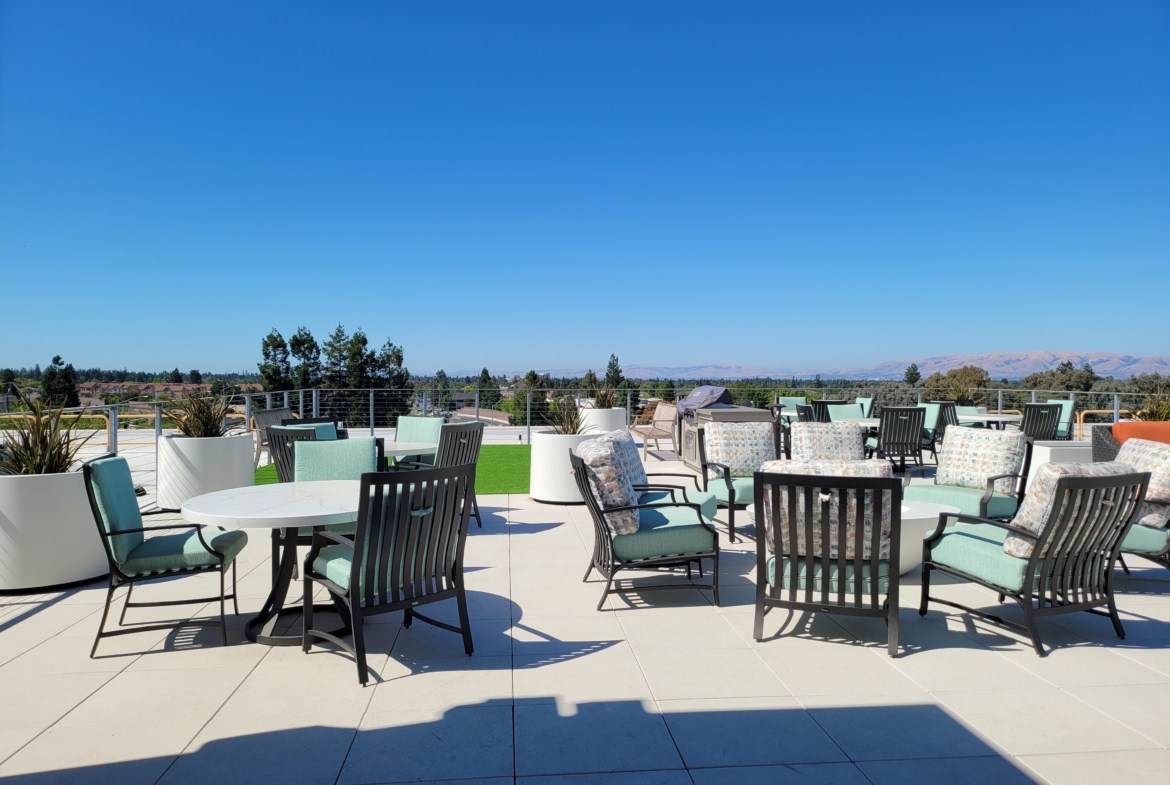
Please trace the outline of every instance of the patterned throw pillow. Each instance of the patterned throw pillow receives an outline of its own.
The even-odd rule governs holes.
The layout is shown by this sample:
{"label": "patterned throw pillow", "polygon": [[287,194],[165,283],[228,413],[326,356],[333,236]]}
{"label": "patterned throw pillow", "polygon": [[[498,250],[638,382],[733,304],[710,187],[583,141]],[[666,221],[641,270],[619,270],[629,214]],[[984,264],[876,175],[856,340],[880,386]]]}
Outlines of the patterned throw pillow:
{"label": "patterned throw pillow", "polygon": [[1141,472],[1151,472],[1151,477],[1146,497],[1149,502],[1170,503],[1170,444],[1140,439],[1129,439],[1122,444],[1115,460],[1129,465]]}
{"label": "patterned throw pillow", "polygon": [[1170,504],[1165,504],[1146,501],[1138,513],[1136,523],[1145,526],[1153,528],[1167,528],[1170,524]]}
{"label": "patterned throw pillow", "polygon": [[[1006,474],[1018,474],[1022,468],[1026,447],[1026,436],[1022,431],[964,428],[949,428],[938,458],[936,484],[975,488],[983,490],[989,477]],[[1016,486],[1016,480],[1012,479],[996,480],[995,490],[1004,493],[1012,493]]]}
{"label": "patterned throw pillow", "polygon": [[[729,468],[732,477],[751,477],[765,461],[775,460],[775,425],[769,422],[712,422],[703,427],[705,456],[709,462],[723,464]],[[708,479],[716,479],[723,475],[719,470],[708,469]]]}
{"label": "patterned throw pillow", "polygon": [[[760,472],[794,475],[814,475],[832,477],[892,477],[892,467],[887,460],[861,460],[857,461],[770,461],[761,467]],[[791,529],[796,528],[796,554],[806,556],[804,505],[806,492],[798,491],[796,495],[797,520],[793,524],[788,517],[788,488],[782,484],[779,488],[780,502],[779,518],[781,531],[782,553],[792,554]],[[855,558],[856,527],[858,492],[852,492],[847,495],[846,526],[846,559]],[[883,494],[879,540],[879,559],[888,559],[890,554],[891,514],[891,494]],[[839,530],[839,493],[829,493],[830,537],[829,553],[831,558],[837,558],[840,539]],[[864,492],[862,558],[869,559],[872,553],[870,538],[873,526],[873,492]],[[766,542],[770,552],[776,553],[771,510],[771,485],[764,485],[764,507]],[[814,491],[813,556],[820,557],[822,553],[819,491]]]}
{"label": "patterned throw pillow", "polygon": [[[578,446],[576,452],[585,464],[589,486],[596,500],[604,508],[638,504],[638,495],[634,490],[628,476],[621,469],[617,445],[614,439],[595,438],[584,442]],[[604,514],[607,523],[616,534],[623,535],[637,533],[640,521],[638,509]]]}
{"label": "patterned throw pillow", "polygon": [[614,431],[601,434],[595,438],[611,441],[616,447],[619,470],[624,473],[632,485],[647,485],[648,479],[644,467],[638,455],[638,449],[636,445],[628,431]]}
{"label": "patterned throw pillow", "polygon": [[[1057,481],[1063,477],[1104,477],[1131,474],[1133,470],[1132,466],[1119,462],[1101,463],[1045,463],[1034,469],[1030,486],[1017,514],[1011,524],[1039,535],[1050,518],[1056,499]],[[1033,551],[1033,542],[1010,534],[1004,541],[1003,549],[1007,554],[1020,558],[1029,558]],[[1076,517],[1080,502],[1078,497],[1071,516]],[[1064,514],[1066,501],[1062,500],[1060,514]],[[1052,543],[1048,543],[1041,555],[1045,556]]]}
{"label": "patterned throw pillow", "polygon": [[864,460],[865,456],[860,427],[854,423],[837,422],[833,423],[793,423],[790,430],[792,461],[839,461]]}

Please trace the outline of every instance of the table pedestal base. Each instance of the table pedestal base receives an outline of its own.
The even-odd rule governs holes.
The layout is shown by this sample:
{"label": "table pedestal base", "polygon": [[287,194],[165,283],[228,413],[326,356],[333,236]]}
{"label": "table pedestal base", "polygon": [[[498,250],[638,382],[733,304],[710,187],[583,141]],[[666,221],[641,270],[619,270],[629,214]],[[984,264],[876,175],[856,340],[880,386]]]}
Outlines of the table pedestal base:
{"label": "table pedestal base", "polygon": [[[302,614],[302,606],[285,606],[288,592],[296,566],[298,530],[295,526],[286,529],[283,538],[275,528],[272,533],[274,543],[280,548],[280,563],[274,574],[273,587],[260,612],[246,623],[244,630],[246,638],[252,642],[273,646],[302,646],[302,635],[276,635],[276,628],[281,618]],[[348,609],[338,598],[333,598],[332,604],[314,603],[314,613],[336,612],[342,619],[343,627],[328,632],[340,638],[351,633]]]}

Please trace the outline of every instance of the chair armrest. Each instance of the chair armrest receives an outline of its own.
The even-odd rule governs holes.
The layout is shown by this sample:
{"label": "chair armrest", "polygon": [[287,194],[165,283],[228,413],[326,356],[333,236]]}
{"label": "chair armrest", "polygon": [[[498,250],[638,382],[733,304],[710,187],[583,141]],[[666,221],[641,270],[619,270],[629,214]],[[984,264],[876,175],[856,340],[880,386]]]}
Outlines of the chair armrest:
{"label": "chair armrest", "polygon": [[713,468],[721,471],[722,478],[725,483],[729,496],[730,503],[734,503],[735,498],[733,485],[729,467],[723,464],[709,462],[705,465],[709,468]]}
{"label": "chair armrest", "polygon": [[695,484],[696,490],[700,490],[699,485],[699,478],[693,474],[677,473],[654,472],[652,473],[647,473],[647,477],[678,477],[692,480]]}
{"label": "chair armrest", "polygon": [[348,548],[354,551],[354,542],[340,535],[326,531],[320,528],[315,528],[313,534],[311,546],[309,551],[306,556],[304,563],[304,570],[305,574],[313,573],[312,564],[319,554],[326,541],[330,541]]}
{"label": "chair armrest", "polygon": [[650,491],[663,490],[670,493],[671,502],[676,502],[675,494],[675,490],[683,490],[685,499],[685,490],[678,486],[647,484],[635,484],[632,486],[635,491]]}
{"label": "chair armrest", "polygon": [[908,466],[903,475],[903,489],[907,488],[911,483],[911,475],[915,472],[921,472],[925,479],[925,471],[927,467],[924,465],[922,466]]}
{"label": "chair armrest", "polygon": [[164,525],[148,527],[141,527],[129,529],[122,529],[108,533],[103,530],[102,535],[107,538],[124,534],[135,533],[143,533],[155,531],[179,529],[202,529],[204,525],[198,524],[188,523],[186,524],[180,524]]}
{"label": "chair armrest", "polygon": [[1010,474],[1005,474],[992,476],[987,478],[985,493],[981,500],[981,505],[985,510],[985,506],[991,499],[994,492],[994,485],[997,480],[1003,479],[1016,478],[1021,480],[1025,479],[1024,475],[1012,473]]}
{"label": "chair armrest", "polygon": [[[944,513],[939,516],[941,525],[947,517],[954,518],[956,523],[974,523],[990,525],[1005,530],[1034,542],[1038,540],[1038,535],[1030,531],[1004,522],[977,516],[958,514]],[[934,541],[941,532],[937,529],[931,536],[928,541]],[[945,524],[939,528],[945,528]]]}

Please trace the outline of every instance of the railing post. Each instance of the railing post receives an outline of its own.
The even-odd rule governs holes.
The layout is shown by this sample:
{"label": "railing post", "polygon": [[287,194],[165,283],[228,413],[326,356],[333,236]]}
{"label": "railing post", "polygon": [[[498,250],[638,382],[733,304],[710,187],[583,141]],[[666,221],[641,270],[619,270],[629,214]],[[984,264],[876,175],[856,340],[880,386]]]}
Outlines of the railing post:
{"label": "railing post", "polygon": [[997,391],[997,412],[1003,414],[1003,390],[1001,389]]}
{"label": "railing post", "polygon": [[161,404],[156,404],[154,408],[155,414],[155,443],[156,449],[155,472],[155,481],[157,489],[158,476],[159,452],[161,442],[163,413]]}
{"label": "railing post", "polygon": [[423,395],[423,408],[422,412],[423,416],[429,416],[429,391],[424,388]]}
{"label": "railing post", "polygon": [[531,413],[532,391],[530,388],[527,392],[527,411],[526,415],[527,427],[527,443],[531,445]]}
{"label": "railing post", "polygon": [[370,435],[375,436],[375,394],[373,389],[370,389],[369,394],[369,406],[370,428]]}
{"label": "railing post", "polygon": [[319,388],[313,388],[312,393],[312,417],[315,418],[319,417]]}
{"label": "railing post", "polygon": [[245,423],[247,432],[252,430],[252,397],[246,393],[244,397],[245,401]]}
{"label": "railing post", "polygon": [[921,404],[922,402],[922,391],[920,388],[917,392],[917,404]]}
{"label": "railing post", "polygon": [[475,393],[475,419],[478,424],[480,417],[480,390],[476,388]]}
{"label": "railing post", "polygon": [[283,408],[290,408],[290,395],[289,391],[284,391],[283,396]]}
{"label": "railing post", "polygon": [[304,389],[298,390],[298,415],[302,420],[304,417]]}
{"label": "railing post", "polygon": [[266,409],[271,411],[272,407],[272,393],[266,393]]}
{"label": "railing post", "polygon": [[1037,401],[1037,391],[1032,389],[1031,394],[1031,403],[1036,403]]}
{"label": "railing post", "polygon": [[108,408],[108,450],[111,455],[117,455],[118,442],[118,413],[116,405]]}
{"label": "railing post", "polygon": [[632,390],[627,390],[626,412],[627,418],[627,428],[630,423]]}
{"label": "railing post", "polygon": [[1113,396],[1113,422],[1116,423],[1120,421],[1120,395],[1115,393]]}

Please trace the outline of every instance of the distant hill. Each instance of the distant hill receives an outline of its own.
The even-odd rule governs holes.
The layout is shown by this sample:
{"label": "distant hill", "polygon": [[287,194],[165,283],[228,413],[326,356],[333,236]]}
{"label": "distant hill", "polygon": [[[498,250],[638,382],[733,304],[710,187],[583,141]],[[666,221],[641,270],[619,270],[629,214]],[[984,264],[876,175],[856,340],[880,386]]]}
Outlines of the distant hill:
{"label": "distant hill", "polygon": [[[993,379],[1020,379],[1032,373],[1052,369],[1066,360],[1079,367],[1088,361],[1099,375],[1121,378],[1147,373],[1170,374],[1170,357],[1141,357],[1105,352],[1032,351],[1019,353],[998,352],[976,355],[939,355],[925,358],[890,361],[867,367],[849,368],[811,368],[801,369],[736,365],[703,365],[680,367],[625,365],[622,370],[627,377],[643,379],[658,378],[687,379],[740,379],[760,377],[780,378],[793,377],[808,379],[818,374],[825,378],[902,379],[906,366],[916,363],[923,377],[968,365],[984,367]],[[584,375],[586,368],[547,369],[540,372],[562,377],[574,377]],[[592,369],[599,374],[604,373],[604,367]]]}

